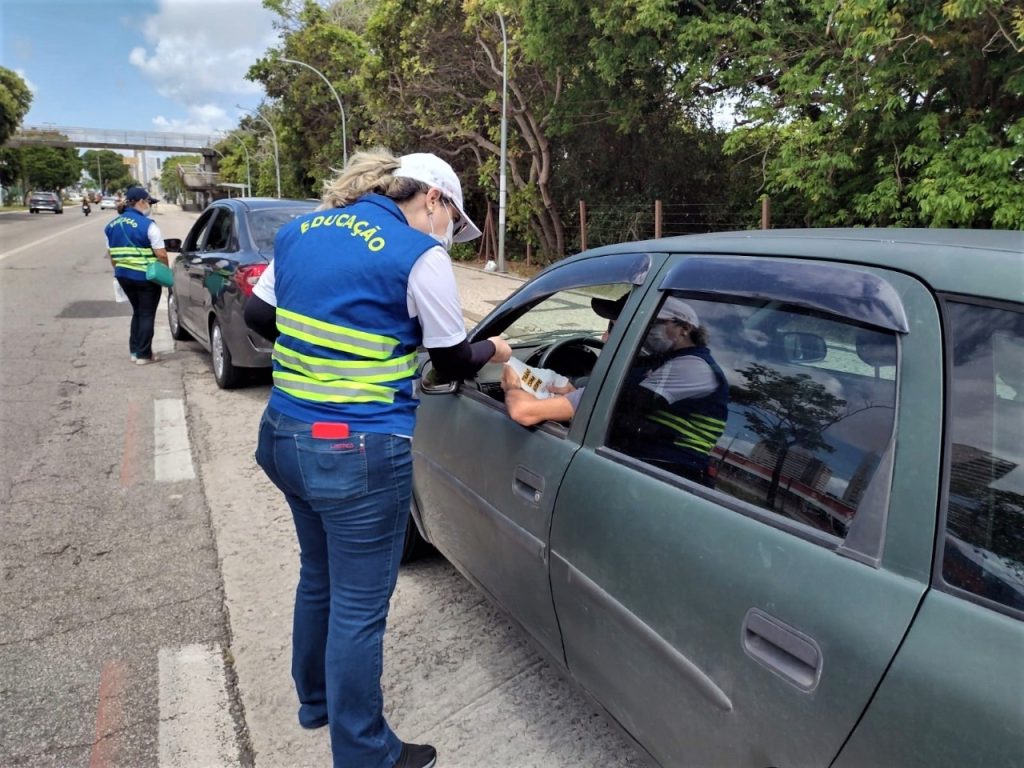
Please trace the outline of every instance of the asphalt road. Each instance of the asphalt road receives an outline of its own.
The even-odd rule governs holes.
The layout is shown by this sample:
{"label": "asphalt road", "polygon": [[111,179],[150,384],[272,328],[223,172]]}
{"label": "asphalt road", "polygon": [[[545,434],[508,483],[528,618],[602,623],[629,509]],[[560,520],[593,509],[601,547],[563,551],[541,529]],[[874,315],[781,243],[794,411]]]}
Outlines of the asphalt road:
{"label": "asphalt road", "polygon": [[[195,342],[171,342],[161,312],[156,347],[166,350],[162,364],[136,367],[127,358],[128,309],[113,302],[109,264],[104,257],[102,226],[114,214],[97,210],[87,219],[73,206],[62,215],[0,214],[0,463],[0,498],[4,535],[0,541],[0,766],[218,766],[255,764],[261,768],[330,764],[327,733],[298,728],[289,673],[290,615],[298,561],[288,507],[252,460],[257,424],[269,390],[265,383],[229,392],[216,389],[206,355]],[[436,557],[403,568],[392,605],[385,651],[385,705],[389,720],[403,739],[437,744],[440,768],[605,766],[615,768],[643,765],[643,759],[555,669],[445,561]],[[495,302],[494,289],[482,290],[480,273],[457,271],[469,318],[478,320]],[[183,237],[194,215],[157,211],[165,237]]]}

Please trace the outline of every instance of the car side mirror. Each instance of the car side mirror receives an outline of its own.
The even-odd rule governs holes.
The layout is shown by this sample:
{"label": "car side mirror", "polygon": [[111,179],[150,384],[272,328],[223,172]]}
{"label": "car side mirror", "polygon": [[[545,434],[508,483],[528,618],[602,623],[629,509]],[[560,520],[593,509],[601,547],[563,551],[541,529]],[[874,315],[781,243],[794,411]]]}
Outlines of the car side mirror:
{"label": "car side mirror", "polygon": [[181,239],[173,238],[165,238],[164,242],[166,251],[170,253],[180,253],[182,243]]}
{"label": "car side mirror", "polygon": [[438,395],[439,394],[451,394],[457,391],[459,385],[459,381],[446,381],[441,378],[431,362],[428,358],[424,363],[420,372],[419,389],[422,394]]}
{"label": "car side mirror", "polygon": [[802,363],[819,362],[825,359],[827,352],[827,345],[824,338],[816,334],[804,332],[786,332],[781,335],[781,344],[785,360],[789,362]]}

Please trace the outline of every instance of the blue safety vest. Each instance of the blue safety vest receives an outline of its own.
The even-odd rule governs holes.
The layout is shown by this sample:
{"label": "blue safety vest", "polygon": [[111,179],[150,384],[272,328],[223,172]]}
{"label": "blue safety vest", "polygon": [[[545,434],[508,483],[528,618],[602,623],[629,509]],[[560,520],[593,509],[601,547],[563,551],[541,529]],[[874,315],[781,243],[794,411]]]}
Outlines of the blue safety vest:
{"label": "blue safety vest", "polygon": [[699,357],[710,366],[716,378],[717,386],[713,392],[701,398],[689,398],[678,400],[665,408],[644,415],[647,420],[658,426],[656,436],[651,438],[644,452],[652,458],[688,465],[698,469],[706,468],[712,451],[725,429],[728,413],[729,387],[725,375],[706,347],[701,346],[678,350],[669,355],[666,361],[687,356]]}
{"label": "blue safety vest", "polygon": [[397,205],[387,197],[371,194],[345,207],[303,215],[283,226],[276,237],[274,269],[278,337],[273,352],[273,388],[268,406],[304,422],[345,422],[352,431],[412,435],[417,404],[413,387],[422,332],[418,319],[408,316],[407,297],[409,275],[418,258],[438,241],[410,227]]}
{"label": "blue safety vest", "polygon": [[145,281],[147,265],[156,259],[148,235],[148,230],[152,222],[149,218],[134,208],[128,207],[105,227],[105,232],[111,257],[115,266],[115,276],[136,280]]}

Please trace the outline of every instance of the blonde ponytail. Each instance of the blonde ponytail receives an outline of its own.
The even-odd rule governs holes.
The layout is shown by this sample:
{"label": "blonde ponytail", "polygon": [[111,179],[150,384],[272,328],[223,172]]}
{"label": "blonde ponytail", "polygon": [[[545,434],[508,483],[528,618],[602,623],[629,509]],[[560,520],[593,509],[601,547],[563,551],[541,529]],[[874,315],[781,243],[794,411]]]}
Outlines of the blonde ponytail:
{"label": "blonde ponytail", "polygon": [[404,200],[421,191],[426,191],[429,187],[424,183],[405,177],[396,177],[391,174],[400,167],[400,160],[384,147],[378,147],[371,150],[356,152],[341,171],[336,171],[334,178],[324,182],[324,190],[321,200],[320,210],[342,207],[350,204],[367,194],[374,193],[383,195],[398,201]]}

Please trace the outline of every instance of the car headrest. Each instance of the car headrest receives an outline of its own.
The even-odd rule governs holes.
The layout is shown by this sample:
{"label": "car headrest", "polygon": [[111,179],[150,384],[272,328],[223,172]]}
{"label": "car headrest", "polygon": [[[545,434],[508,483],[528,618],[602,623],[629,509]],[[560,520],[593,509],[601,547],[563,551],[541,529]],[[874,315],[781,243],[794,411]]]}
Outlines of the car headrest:
{"label": "car headrest", "polygon": [[886,366],[895,366],[897,362],[897,345],[895,336],[872,331],[862,331],[857,331],[856,342],[856,351],[860,359],[868,365],[876,368]]}

